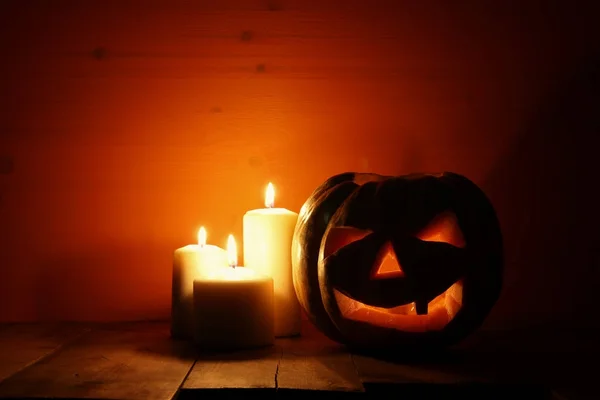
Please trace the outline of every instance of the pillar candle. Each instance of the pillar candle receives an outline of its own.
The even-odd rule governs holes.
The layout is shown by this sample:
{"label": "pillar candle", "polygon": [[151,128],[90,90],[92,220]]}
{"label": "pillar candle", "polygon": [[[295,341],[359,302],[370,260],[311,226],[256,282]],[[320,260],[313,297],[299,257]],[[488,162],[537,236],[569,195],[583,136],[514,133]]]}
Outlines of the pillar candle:
{"label": "pillar candle", "polygon": [[212,269],[195,280],[193,286],[193,305],[194,341],[200,349],[207,351],[226,351],[265,346],[273,344],[274,336],[273,279],[248,268],[237,266],[237,255],[234,238],[230,235],[228,244],[229,266]]}
{"label": "pillar candle", "polygon": [[265,203],[266,208],[248,211],[243,218],[243,234],[244,264],[261,274],[269,276],[273,278],[275,301],[275,336],[280,337],[299,335],[300,331],[300,309],[293,285],[291,259],[291,245],[298,214],[283,208],[274,208],[274,188],[270,182],[267,188]]}
{"label": "pillar candle", "polygon": [[206,231],[202,226],[198,233],[198,245],[191,244],[175,250],[173,260],[172,293],[171,332],[172,338],[183,339],[191,339],[193,335],[193,286],[194,280],[202,274],[214,268],[227,267],[227,253],[224,249],[217,246],[206,244]]}

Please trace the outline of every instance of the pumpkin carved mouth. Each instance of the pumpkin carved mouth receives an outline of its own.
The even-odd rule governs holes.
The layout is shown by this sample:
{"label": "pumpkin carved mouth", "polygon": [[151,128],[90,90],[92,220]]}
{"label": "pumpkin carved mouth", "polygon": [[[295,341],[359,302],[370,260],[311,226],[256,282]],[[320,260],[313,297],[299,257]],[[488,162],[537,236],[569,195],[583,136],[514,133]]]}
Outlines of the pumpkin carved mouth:
{"label": "pumpkin carved mouth", "polygon": [[[342,316],[350,320],[366,322],[381,327],[395,329],[407,332],[421,332],[441,330],[450,322],[462,307],[462,297],[463,283],[462,279],[458,279],[443,292],[427,303],[427,313],[417,313],[416,302],[389,307],[378,307],[352,298],[341,290],[334,288],[333,292]],[[417,239],[428,242],[446,243],[458,248],[465,248],[465,242],[455,215],[449,211],[437,216],[423,229],[415,235]],[[405,278],[405,272],[402,268],[390,241],[386,241],[379,250],[369,276],[369,280],[382,280],[398,278]],[[323,254],[325,259],[347,245],[363,239],[374,232],[343,226],[330,229],[326,237]]]}
{"label": "pumpkin carved mouth", "polygon": [[395,329],[407,332],[421,332],[441,330],[450,322],[461,308],[463,281],[459,280],[446,291],[437,297],[428,304],[428,313],[424,315],[417,315],[414,304],[388,308],[370,306],[354,300],[334,288],[334,294],[342,315],[347,319],[357,321],[369,323],[385,328]]}

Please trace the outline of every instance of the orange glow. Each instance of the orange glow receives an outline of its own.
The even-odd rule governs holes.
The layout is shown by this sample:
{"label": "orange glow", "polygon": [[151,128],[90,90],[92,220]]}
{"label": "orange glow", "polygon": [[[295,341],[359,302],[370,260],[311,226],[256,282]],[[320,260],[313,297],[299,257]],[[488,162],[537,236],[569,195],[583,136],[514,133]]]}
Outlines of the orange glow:
{"label": "orange glow", "polygon": [[341,312],[344,317],[351,320],[366,322],[377,326],[396,329],[411,332],[422,332],[443,329],[452,319],[461,308],[462,294],[463,285],[461,280],[454,284],[445,292],[428,303],[428,314],[424,315],[417,315],[413,305],[406,305],[388,309],[384,308],[369,306],[356,301],[335,290],[334,294]]}
{"label": "orange glow", "polygon": [[[420,332],[443,329],[461,308],[463,283],[459,280],[444,292],[428,303],[428,313],[424,315],[417,315],[414,303],[386,309],[378,307],[369,306],[350,298],[334,289],[335,296],[342,315],[347,319],[366,322],[379,326],[413,332]],[[430,224],[416,236],[420,239],[426,241],[444,242],[459,247],[465,247],[465,242],[455,215],[451,213],[443,213],[432,220]],[[349,227],[337,227],[330,229],[327,235],[323,251],[323,257],[327,257],[341,248],[366,236],[372,232],[368,230],[362,230]],[[386,242],[379,251],[375,263],[371,279],[384,279],[403,275],[404,273],[390,242]]]}
{"label": "orange glow", "polygon": [[234,281],[249,280],[255,278],[256,272],[249,268],[243,268],[220,267],[216,268],[212,268],[206,272],[205,277],[208,279],[223,281]]}
{"label": "orange glow", "polygon": [[228,238],[227,247],[227,254],[228,264],[233,267],[237,266],[237,248],[235,240],[232,234],[230,234]]}
{"label": "orange glow", "polygon": [[[484,182],[504,220],[503,233],[507,238],[508,277],[518,277],[518,287],[505,293],[492,320],[492,327],[518,327],[522,321],[555,323],[566,315],[547,306],[560,286],[564,292],[565,307],[597,283],[575,279],[588,273],[589,254],[593,254],[596,225],[577,217],[583,209],[557,213],[555,204],[584,204],[569,191],[557,191],[549,180],[527,185],[537,177],[537,154],[557,155],[550,171],[579,171],[569,157],[586,156],[591,148],[575,141],[561,151],[558,140],[548,140],[548,152],[538,153],[542,129],[522,130],[514,128],[528,124],[529,111],[545,106],[544,94],[579,64],[579,57],[566,57],[564,52],[584,56],[595,48],[571,46],[586,38],[587,29],[570,29],[569,11],[555,18],[566,18],[562,25],[521,18],[519,13],[493,12],[483,7],[450,8],[437,11],[400,1],[387,2],[385,12],[378,12],[374,2],[270,2],[294,9],[270,14],[243,7],[223,13],[224,2],[180,2],[149,7],[141,2],[87,2],[85,10],[72,2],[31,8],[25,1],[9,2],[14,21],[24,19],[33,26],[51,18],[65,23],[47,24],[46,34],[52,41],[52,57],[48,57],[48,40],[39,40],[39,32],[17,23],[2,24],[5,37],[16,36],[26,47],[9,51],[10,62],[3,63],[3,93],[0,169],[0,322],[47,320],[110,321],[169,319],[171,311],[170,251],[194,241],[199,222],[211,226],[211,244],[226,245],[229,232],[241,238],[243,212],[258,205],[270,179],[278,181],[277,203],[297,212],[312,190],[326,177],[345,170],[397,173],[440,170],[450,166],[476,182]],[[537,254],[537,247],[564,241],[567,231],[547,232],[549,226],[577,227],[579,251]],[[541,271],[559,271],[570,260],[571,275],[552,273],[538,295],[517,296],[520,289],[539,282]],[[469,26],[451,25],[457,18],[469,21],[487,20],[475,37],[466,37]],[[250,42],[233,38],[243,29],[256,27],[275,36],[249,35]],[[125,21],[129,16],[144,15],[131,23],[88,23],[87,13],[105,21]],[[477,118],[471,118],[472,104],[456,94],[467,93],[479,101]],[[576,308],[582,323],[595,307],[589,302]],[[443,65],[449,69],[443,79],[425,79],[426,74],[437,73]],[[533,215],[532,223],[518,226],[520,214]],[[553,45],[552,50],[531,58],[540,47]],[[537,195],[550,197],[530,210]],[[535,25],[538,40],[526,40]],[[489,57],[502,59],[502,63],[487,63]],[[530,79],[530,71],[537,71],[539,79]],[[35,242],[35,250],[23,254]],[[33,67],[34,59],[45,61]],[[540,263],[529,262],[536,255]]]}
{"label": "orange glow", "polygon": [[[363,238],[372,232],[368,230],[357,229],[350,227],[336,227],[329,230],[325,244],[323,257],[326,257],[340,249],[340,248]],[[386,242],[380,251],[376,259],[377,267],[373,269],[372,278],[388,278],[394,276],[402,276],[403,272],[390,242]]]}
{"label": "orange glow", "polygon": [[207,235],[206,231],[204,227],[201,227],[199,230],[197,235],[198,245],[201,247],[205,246],[207,242]]}
{"label": "orange glow", "polygon": [[372,279],[383,279],[390,278],[396,276],[403,276],[404,274],[398,261],[396,255],[390,242],[386,242],[380,251],[377,257],[377,261],[380,265],[375,269],[373,270]]}
{"label": "orange glow", "polygon": [[267,208],[271,208],[275,206],[274,205],[275,193],[274,188],[271,182],[269,182],[267,186],[265,197],[265,205]]}
{"label": "orange glow", "polygon": [[464,248],[465,246],[465,241],[456,217],[454,213],[444,212],[432,220],[416,237],[424,241],[439,242],[445,242],[457,247]]}
{"label": "orange glow", "polygon": [[363,238],[372,232],[368,230],[362,230],[350,227],[337,227],[335,228],[331,228],[327,234],[323,252],[323,258],[325,258],[340,249],[340,248]]}

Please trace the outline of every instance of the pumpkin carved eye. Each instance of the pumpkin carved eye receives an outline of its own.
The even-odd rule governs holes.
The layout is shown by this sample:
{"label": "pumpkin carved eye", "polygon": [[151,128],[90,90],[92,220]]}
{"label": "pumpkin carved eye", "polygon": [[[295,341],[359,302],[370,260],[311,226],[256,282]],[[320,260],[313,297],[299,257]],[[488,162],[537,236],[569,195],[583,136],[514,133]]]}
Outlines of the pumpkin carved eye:
{"label": "pumpkin carved eye", "polygon": [[453,212],[446,211],[437,216],[423,229],[415,236],[421,240],[432,242],[441,242],[450,244],[456,247],[463,248],[465,247],[465,241],[457,220],[456,216]]}
{"label": "pumpkin carved eye", "polygon": [[[461,248],[465,248],[465,240],[461,231],[455,214],[449,211],[447,211],[438,215],[423,228],[416,236],[420,240],[430,242],[446,243]],[[401,266],[391,243],[388,240],[382,247],[377,254],[371,275],[371,279],[384,279],[404,276],[404,272]],[[366,230],[343,226],[332,228],[326,238],[323,256],[325,258],[337,251],[342,247],[362,239],[373,232],[370,230]]]}
{"label": "pumpkin carved eye", "polygon": [[[323,254],[325,258],[336,252],[342,247],[362,239],[373,232],[369,230],[363,230],[350,227],[337,227],[331,229],[324,245],[324,252]],[[372,269],[371,276],[372,279],[381,279],[404,275],[392,246],[390,242],[386,242],[379,251],[376,257],[373,270]]]}

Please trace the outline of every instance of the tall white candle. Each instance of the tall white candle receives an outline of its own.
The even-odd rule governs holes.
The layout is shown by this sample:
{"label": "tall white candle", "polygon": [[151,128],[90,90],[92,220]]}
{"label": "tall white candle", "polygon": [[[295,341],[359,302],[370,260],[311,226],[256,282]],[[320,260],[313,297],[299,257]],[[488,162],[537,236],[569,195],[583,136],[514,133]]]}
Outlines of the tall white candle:
{"label": "tall white candle", "polygon": [[214,268],[227,267],[227,253],[224,249],[217,246],[206,244],[206,230],[202,226],[198,233],[198,245],[191,244],[175,250],[173,260],[172,293],[171,334],[173,338],[184,339],[191,339],[193,335],[193,283],[196,278]]}
{"label": "tall white candle", "polygon": [[243,218],[243,232],[244,264],[258,272],[273,278],[275,299],[275,335],[279,337],[292,336],[300,333],[300,309],[293,285],[291,259],[291,246],[294,229],[297,221],[298,214],[283,208],[274,208],[274,186],[269,182],[266,193],[265,204],[266,208],[248,211]]}
{"label": "tall white candle", "polygon": [[193,307],[194,339],[195,343],[203,350],[214,351],[234,350],[271,345],[274,341],[273,279],[257,273],[252,269],[237,266],[237,252],[234,238],[230,235],[227,248],[230,266],[211,269],[194,281]]}

